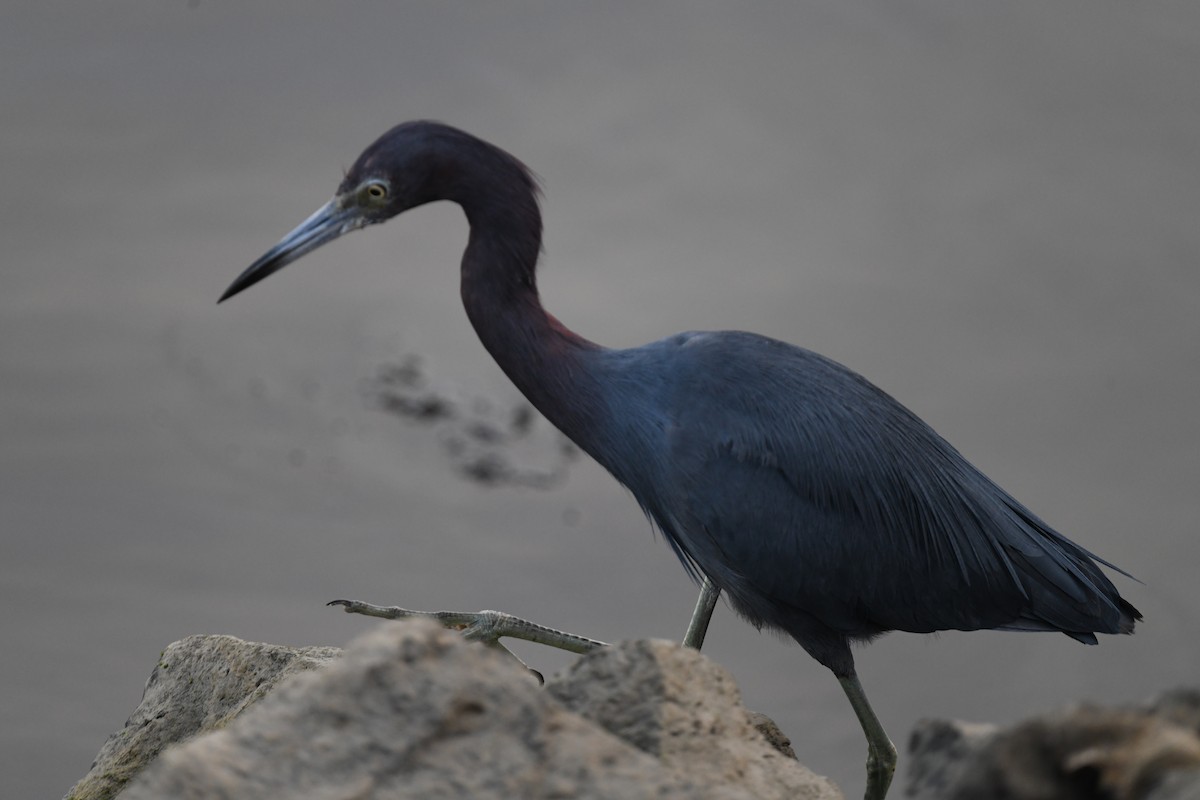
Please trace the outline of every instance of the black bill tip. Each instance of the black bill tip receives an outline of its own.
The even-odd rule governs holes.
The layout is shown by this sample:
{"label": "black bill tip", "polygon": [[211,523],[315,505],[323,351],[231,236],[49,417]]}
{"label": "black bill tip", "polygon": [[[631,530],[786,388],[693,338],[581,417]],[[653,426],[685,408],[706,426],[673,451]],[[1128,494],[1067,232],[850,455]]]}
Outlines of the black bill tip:
{"label": "black bill tip", "polygon": [[257,260],[232,282],[217,302],[221,303],[271,275],[310,252],[348,232],[363,226],[365,221],[354,206],[344,207],[336,197],[315,212]]}

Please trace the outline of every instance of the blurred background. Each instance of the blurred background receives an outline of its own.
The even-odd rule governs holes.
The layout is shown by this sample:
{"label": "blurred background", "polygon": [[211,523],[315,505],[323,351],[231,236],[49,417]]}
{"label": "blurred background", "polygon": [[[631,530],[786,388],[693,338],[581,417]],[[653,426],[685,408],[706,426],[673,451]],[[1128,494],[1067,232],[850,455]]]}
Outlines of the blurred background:
{"label": "blurred background", "polygon": [[[521,399],[478,344],[457,299],[457,265],[468,231],[458,208],[442,203],[337,243],[224,306],[214,302],[236,274],[330,196],[359,150],[396,122],[427,116],[461,126],[515,153],[544,179],[546,237],[541,286],[546,307],[585,337],[627,347],[686,329],[750,329],[821,351],[864,374],[932,424],[970,459],[1061,531],[1146,581],[1115,580],[1146,617],[1137,634],[1086,648],[1064,636],[1002,633],[893,634],[856,653],[863,682],[902,753],[911,724],[924,715],[1005,722],[1077,700],[1132,701],[1196,679],[1200,651],[1198,345],[1200,341],[1200,5],[1186,2],[954,3],[836,0],[798,4],[115,2],[8,2],[0,30],[0,176],[4,185],[0,269],[0,769],[7,797],[60,797],[133,708],[162,647],[191,633],[223,633],[286,645],[341,644],[375,623],[322,606],[336,596],[421,608],[500,609],[603,639],[682,636],[696,591],[624,489],[583,458],[553,490],[464,481],[440,430],[386,414],[372,388],[383,370],[418,356],[427,386],[476,410],[517,408]],[[859,796],[866,745],[835,679],[796,646],[757,632],[720,608],[705,651],[735,674],[749,706],[777,719],[805,763]],[[555,436],[540,421],[526,459],[554,459]],[[570,662],[551,650],[520,649],[547,673]]]}

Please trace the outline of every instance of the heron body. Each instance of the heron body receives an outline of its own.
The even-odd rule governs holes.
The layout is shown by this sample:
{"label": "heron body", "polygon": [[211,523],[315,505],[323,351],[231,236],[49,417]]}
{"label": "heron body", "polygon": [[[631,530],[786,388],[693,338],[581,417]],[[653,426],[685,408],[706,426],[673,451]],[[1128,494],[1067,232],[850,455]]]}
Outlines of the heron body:
{"label": "heron body", "polygon": [[[632,349],[606,349],[570,331],[541,307],[534,278],[542,240],[536,181],[519,161],[493,145],[446,125],[421,120],[397,126],[367,148],[347,174],[334,199],[240,275],[222,301],[335,237],[429,202],[447,199],[462,206],[471,229],[461,268],[461,294],[469,319],[492,357],[539,411],[628,488],[693,576],[707,578],[750,623],[784,631],[849,686],[857,686],[850,644],[893,630],[917,632],[988,629],[1057,631],[1094,645],[1096,633],[1130,633],[1139,615],[1100,570],[1094,555],[1060,535],[969,463],[932,429],[890,396],[844,366],[805,349],[746,332],[687,332]],[[847,688],[876,758],[886,738],[865,701]],[[892,771],[868,781],[868,796],[883,797]]]}

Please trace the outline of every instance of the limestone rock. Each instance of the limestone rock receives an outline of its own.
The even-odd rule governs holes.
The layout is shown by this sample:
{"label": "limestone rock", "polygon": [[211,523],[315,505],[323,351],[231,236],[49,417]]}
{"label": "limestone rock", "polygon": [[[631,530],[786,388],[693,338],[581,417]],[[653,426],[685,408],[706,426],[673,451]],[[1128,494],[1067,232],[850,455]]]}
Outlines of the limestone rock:
{"label": "limestone rock", "polygon": [[[547,692],[515,661],[431,624],[419,621],[385,624],[351,644],[343,656],[322,669],[293,677],[226,726],[169,749],[122,793],[121,800],[303,798],[401,799],[406,798],[709,798],[719,800],[784,797],[841,798],[835,787],[774,750],[751,724],[729,676],[698,654],[664,643],[631,642],[591,654]],[[636,708],[643,720],[620,714],[625,724],[606,729],[620,704]],[[569,710],[557,697],[579,703],[584,714],[598,711],[605,728]],[[601,692],[579,686],[596,677],[619,698],[607,701]],[[636,738],[637,747],[608,732],[612,729]]]}
{"label": "limestone rock", "polygon": [[[546,688],[567,707],[671,767],[705,785],[741,786],[755,797],[812,799],[842,796],[830,781],[813,773],[773,745],[755,725],[763,724],[761,715],[753,716],[741,705],[740,694],[730,673],[697,652],[665,640],[631,642],[599,651],[577,662],[564,676],[549,683]],[[783,747],[790,749],[785,737]]]}
{"label": "limestone rock", "polygon": [[274,688],[283,678],[328,664],[341,653],[338,648],[321,647],[297,648],[246,642],[235,637],[195,635],[171,644],[163,651],[145,686],[142,700],[122,729],[109,736],[89,771],[66,795],[66,800],[106,800],[115,796],[133,776],[155,759],[164,748],[199,733],[220,728]]}

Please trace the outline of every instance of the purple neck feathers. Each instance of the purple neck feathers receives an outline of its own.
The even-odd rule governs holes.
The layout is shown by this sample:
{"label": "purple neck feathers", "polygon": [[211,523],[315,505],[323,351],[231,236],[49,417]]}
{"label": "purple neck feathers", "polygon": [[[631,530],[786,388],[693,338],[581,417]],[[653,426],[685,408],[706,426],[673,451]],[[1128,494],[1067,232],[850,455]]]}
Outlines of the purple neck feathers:
{"label": "purple neck feathers", "polygon": [[570,331],[542,308],[536,286],[535,273],[541,246],[541,218],[534,179],[518,161],[496,149],[493,156],[469,165],[474,169],[462,169],[453,201],[462,206],[470,224],[470,238],[462,260],[461,295],[468,317],[486,349],[516,386],[548,420],[587,450],[604,416],[604,406],[593,364],[602,348]]}

